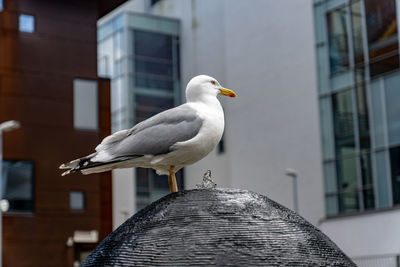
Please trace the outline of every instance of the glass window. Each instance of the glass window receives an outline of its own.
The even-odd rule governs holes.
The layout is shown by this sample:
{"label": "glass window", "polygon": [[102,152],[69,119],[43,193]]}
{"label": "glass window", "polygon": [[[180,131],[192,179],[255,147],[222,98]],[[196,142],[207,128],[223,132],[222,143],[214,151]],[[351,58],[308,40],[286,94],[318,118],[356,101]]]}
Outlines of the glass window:
{"label": "glass window", "polygon": [[172,39],[171,35],[135,30],[134,33],[134,39],[135,55],[154,58],[165,59],[172,60]]}
{"label": "glass window", "polygon": [[385,150],[381,151],[375,152],[375,160],[376,178],[377,184],[378,202],[377,204],[379,208],[389,207],[391,204],[390,196],[389,187],[390,174],[387,166],[388,166],[389,157],[388,152],[387,150]]}
{"label": "glass window", "polygon": [[400,144],[400,104],[399,106],[400,98],[400,92],[399,88],[400,80],[400,75],[392,75],[385,79],[384,83],[385,87],[386,103],[386,108],[387,122],[389,142],[390,145],[396,144]]}
{"label": "glass window", "polygon": [[100,41],[98,47],[98,75],[102,77],[113,77],[114,75],[114,57],[113,48],[114,46],[112,37],[107,37],[109,38]]}
{"label": "glass window", "polygon": [[383,146],[385,142],[384,137],[385,137],[384,122],[385,118],[383,114],[384,110],[382,103],[383,103],[382,94],[383,90],[381,80],[376,80],[371,83],[370,89],[371,101],[371,107],[372,112],[371,117],[374,125],[373,130],[373,136],[374,144],[375,148]]}
{"label": "glass window", "polygon": [[335,148],[337,157],[341,156],[355,153],[354,127],[353,118],[352,92],[348,90],[336,94],[332,96],[332,102],[334,123],[335,143]]}
{"label": "glass window", "polygon": [[146,73],[158,75],[171,76],[173,75],[172,70],[172,62],[161,62],[156,60],[152,60],[136,59],[135,62],[135,71],[138,73]]}
{"label": "glass window", "polygon": [[142,74],[137,74],[136,77],[135,82],[135,86],[137,87],[141,87],[155,89],[170,91],[173,91],[174,87],[174,85],[172,79],[168,77],[166,78],[152,75]]}
{"label": "glass window", "polygon": [[335,172],[334,168],[335,168],[334,162],[326,162],[328,163],[324,163],[323,168],[325,181],[324,182],[325,192],[328,193],[335,193],[338,191],[337,188],[337,182],[335,176]]}
{"label": "glass window", "polygon": [[391,170],[392,186],[393,204],[400,204],[400,147],[395,147],[397,148],[390,149],[390,156]]}
{"label": "glass window", "polygon": [[327,45],[323,44],[325,45],[318,45],[317,48],[317,58],[318,78],[318,88],[320,93],[324,93],[329,91],[329,69],[328,58]]}
{"label": "glass window", "polygon": [[135,70],[135,86],[160,90],[173,91],[174,89],[173,47],[173,43],[177,43],[173,39],[171,35],[135,30],[134,33],[134,52],[135,58],[134,62]]}
{"label": "glass window", "polygon": [[70,204],[70,210],[73,211],[80,211],[85,210],[85,193],[82,191],[70,191],[70,198],[69,196]]}
{"label": "glass window", "polygon": [[364,57],[363,47],[362,28],[361,6],[361,1],[356,1],[358,2],[353,2],[351,5],[351,15],[352,25],[353,43],[354,57],[354,61],[356,65],[356,67],[363,67]]}
{"label": "glass window", "polygon": [[346,158],[337,160],[336,164],[337,176],[338,180],[339,198],[339,211],[342,213],[358,211],[359,209],[358,183],[357,172],[356,157]]}
{"label": "glass window", "polygon": [[337,182],[334,169],[335,167],[334,162],[326,162],[323,167],[324,175],[324,182],[325,194],[326,194],[325,198],[326,214],[329,216],[334,215],[338,213],[338,197]]}
{"label": "glass window", "polygon": [[[136,204],[138,210],[144,208],[152,202],[170,193],[168,182],[168,177],[164,175],[163,176],[157,175],[153,169],[136,168],[136,192],[137,200]],[[183,171],[176,172],[176,177],[179,191],[184,189],[183,178]]]}
{"label": "glass window", "polygon": [[98,102],[97,81],[86,80],[82,79],[74,79],[73,85],[74,93],[74,108],[73,112],[74,118],[74,128],[81,130],[98,130]]}
{"label": "glass window", "polygon": [[369,149],[370,147],[370,137],[369,124],[368,113],[367,98],[366,94],[365,83],[361,83],[357,84],[356,90],[357,102],[357,111],[359,131],[359,135],[360,149]]}
{"label": "glass window", "polygon": [[347,7],[342,7],[344,8],[337,9],[327,14],[328,36],[329,52],[330,70],[331,74],[349,69],[349,53],[348,49],[347,28],[346,16],[347,12]]}
{"label": "glass window", "polygon": [[336,215],[338,212],[338,196],[335,194],[327,194],[325,200],[326,213],[328,217],[329,216]]}
{"label": "glass window", "polygon": [[21,14],[19,17],[19,31],[24,32],[33,33],[35,30],[35,20],[34,16],[25,14]]}
{"label": "glass window", "polygon": [[3,198],[8,200],[10,204],[9,211],[15,211],[19,212],[24,211],[33,211],[34,204],[33,193],[33,179],[34,167],[33,162],[27,161],[12,161],[5,160],[3,163],[2,178],[2,182]]}
{"label": "glass window", "polygon": [[3,9],[3,0],[0,0],[0,11],[4,10]]}
{"label": "glass window", "polygon": [[375,76],[398,68],[399,66],[397,31],[396,9],[395,0],[365,0],[366,21],[370,62],[370,72],[371,76]]}
{"label": "glass window", "polygon": [[371,161],[371,157],[370,153],[367,153],[363,152],[360,156],[360,163],[362,179],[362,191],[364,204],[364,208],[365,210],[372,209],[375,207],[375,202],[373,186],[372,171]]}
{"label": "glass window", "polygon": [[331,108],[330,103],[330,97],[325,97],[320,99],[320,123],[322,138],[322,146],[323,158],[325,159],[329,159],[334,157],[333,144],[333,138],[332,131],[333,133],[332,122],[332,115],[330,109]]}
{"label": "glass window", "polygon": [[171,98],[157,97],[153,96],[149,96],[139,95],[140,94],[136,95],[136,123],[137,123],[146,119],[158,113],[170,108],[174,107],[174,100]]}

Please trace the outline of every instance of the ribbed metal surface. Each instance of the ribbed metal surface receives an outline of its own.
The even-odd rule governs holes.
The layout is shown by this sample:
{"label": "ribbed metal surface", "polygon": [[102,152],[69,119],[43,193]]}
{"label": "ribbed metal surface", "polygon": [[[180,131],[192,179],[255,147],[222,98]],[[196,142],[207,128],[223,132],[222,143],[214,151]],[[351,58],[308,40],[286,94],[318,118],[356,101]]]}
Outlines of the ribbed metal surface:
{"label": "ribbed metal surface", "polygon": [[133,216],[101,242],[94,252],[89,256],[83,265],[87,267],[92,266],[356,266],[330,239],[301,217],[290,210],[261,195],[244,190],[230,189],[209,189],[204,190],[192,190],[171,194],[155,202]]}

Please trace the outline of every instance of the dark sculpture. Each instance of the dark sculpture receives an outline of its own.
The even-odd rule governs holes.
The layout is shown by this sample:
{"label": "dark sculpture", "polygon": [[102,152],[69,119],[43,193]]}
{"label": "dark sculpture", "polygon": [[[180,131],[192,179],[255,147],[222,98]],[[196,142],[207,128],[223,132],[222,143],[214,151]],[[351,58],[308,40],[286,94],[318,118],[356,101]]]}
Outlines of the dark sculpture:
{"label": "dark sculpture", "polygon": [[92,266],[356,266],[327,236],[294,212],[263,196],[246,190],[228,189],[205,189],[185,191],[171,194],[153,203],[133,216],[107,237],[100,244],[86,260],[83,266],[87,267]]}

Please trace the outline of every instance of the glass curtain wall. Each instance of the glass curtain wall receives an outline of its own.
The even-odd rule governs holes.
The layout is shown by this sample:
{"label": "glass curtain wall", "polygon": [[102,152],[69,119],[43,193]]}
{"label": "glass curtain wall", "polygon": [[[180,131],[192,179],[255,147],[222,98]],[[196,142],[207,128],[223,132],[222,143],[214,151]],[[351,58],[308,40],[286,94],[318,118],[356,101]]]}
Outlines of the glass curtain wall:
{"label": "glass curtain wall", "polygon": [[[174,84],[179,81],[179,75],[177,62],[179,51],[179,37],[174,35],[140,30],[132,30],[134,43],[133,47],[134,63],[134,73],[133,77],[135,88],[134,96],[135,102],[135,123],[138,123],[160,112],[175,106],[175,88]],[[169,193],[169,186],[166,177],[157,175],[154,170],[148,169],[136,168],[137,209],[141,209],[152,202]],[[182,170],[176,174],[178,186],[183,190],[183,179]]]}
{"label": "glass curtain wall", "polygon": [[[181,104],[181,98],[179,54],[179,40],[180,24],[178,20],[127,12],[119,12],[114,18],[100,26],[98,32],[98,76],[111,78],[111,94],[112,128],[113,132],[128,128],[162,111]],[[136,205],[138,209],[143,207],[162,196],[169,193],[169,188],[166,176],[159,177],[153,170],[136,168],[135,172],[136,182]],[[183,170],[176,174],[179,186],[183,189]]]}
{"label": "glass curtain wall", "polygon": [[400,163],[397,159],[400,149],[400,109],[398,104],[400,100],[399,87],[400,82],[399,65],[399,50],[396,7],[396,0],[314,0],[314,13],[316,40],[318,83],[320,99],[320,116],[325,188],[326,214],[330,216],[392,206],[400,203],[400,181],[399,176]]}

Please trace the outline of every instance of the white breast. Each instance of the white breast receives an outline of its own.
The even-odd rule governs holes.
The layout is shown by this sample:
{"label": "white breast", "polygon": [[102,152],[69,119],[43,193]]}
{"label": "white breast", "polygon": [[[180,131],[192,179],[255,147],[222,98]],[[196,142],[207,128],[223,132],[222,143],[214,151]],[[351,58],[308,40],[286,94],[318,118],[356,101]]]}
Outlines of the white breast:
{"label": "white breast", "polygon": [[199,132],[195,137],[190,140],[183,142],[177,143],[176,146],[180,150],[188,150],[191,152],[189,157],[190,163],[191,164],[201,159],[211,152],[215,147],[221,139],[224,129],[224,115],[223,110],[218,100],[215,98],[217,103],[213,103],[213,105],[201,103],[189,103],[198,113],[199,116],[203,119],[203,123],[201,128]]}
{"label": "white breast", "polygon": [[209,154],[215,147],[221,139],[224,129],[224,115],[223,110],[217,98],[214,97],[215,101],[211,101],[211,103],[197,102],[186,103],[197,111],[197,115],[203,119],[203,123],[197,135],[191,139],[183,142],[176,143],[172,148],[174,150],[166,154],[157,156],[151,159],[151,167],[157,170],[159,174],[168,173],[169,166],[174,165],[177,170],[185,166],[190,165],[200,160]]}

